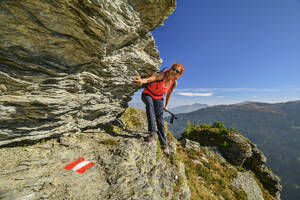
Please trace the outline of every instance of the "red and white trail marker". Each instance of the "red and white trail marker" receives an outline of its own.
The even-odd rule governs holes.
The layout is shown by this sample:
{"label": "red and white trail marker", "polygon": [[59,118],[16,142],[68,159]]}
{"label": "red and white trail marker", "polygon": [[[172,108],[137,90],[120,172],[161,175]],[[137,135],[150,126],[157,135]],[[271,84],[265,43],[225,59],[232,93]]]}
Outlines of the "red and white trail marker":
{"label": "red and white trail marker", "polygon": [[83,157],[81,157],[76,160],[70,163],[64,167],[64,169],[71,170],[75,171],[81,174],[85,172],[88,169],[94,165],[95,163],[90,161],[86,161]]}

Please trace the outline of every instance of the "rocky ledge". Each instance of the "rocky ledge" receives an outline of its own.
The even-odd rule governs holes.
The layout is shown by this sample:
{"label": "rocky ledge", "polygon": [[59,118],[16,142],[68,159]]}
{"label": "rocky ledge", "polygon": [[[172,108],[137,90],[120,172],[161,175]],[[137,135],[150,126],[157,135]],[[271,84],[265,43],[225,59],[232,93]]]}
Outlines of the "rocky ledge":
{"label": "rocky ledge", "polygon": [[[260,177],[257,171],[242,168],[234,164],[225,154],[216,141],[209,146],[185,138],[178,142],[167,129],[168,153],[163,153],[157,139],[150,143],[145,142],[147,122],[145,111],[128,108],[121,117],[119,125],[111,125],[96,129],[89,129],[79,133],[70,133],[58,138],[45,139],[32,143],[18,143],[19,146],[0,148],[0,200],[25,199],[33,200],[38,199],[76,199],[123,200],[127,199],[164,200],[178,200],[201,199],[222,200],[226,199],[247,200],[280,199],[280,195],[274,196],[261,180],[270,174]],[[96,164],[82,174],[69,170],[63,169],[66,165],[81,157]],[[252,160],[251,164],[259,166],[264,157],[256,158],[254,154],[245,160]],[[268,186],[276,189],[273,183]]]}
{"label": "rocky ledge", "polygon": [[[52,139],[28,146],[19,146],[11,148],[0,148],[0,166],[1,170],[0,175],[0,199],[6,200],[27,199],[33,200],[44,199],[54,200],[61,199],[67,199],[80,200],[87,199],[110,200],[123,200],[127,199],[138,200],[144,199],[151,200],[157,200],[161,199],[170,200],[189,200],[191,195],[187,184],[184,167],[182,163],[175,165],[170,162],[170,157],[162,154],[160,147],[157,142],[147,143],[144,141],[145,131],[130,131],[122,130],[117,133],[109,131],[90,129],[78,134],[71,134],[56,139]],[[67,164],[79,158],[82,157],[89,161],[95,162],[95,165],[82,174],[69,170],[63,169]],[[170,144],[170,152],[176,152],[176,144]],[[179,176],[184,182],[180,184],[180,189],[175,189],[179,181]]]}

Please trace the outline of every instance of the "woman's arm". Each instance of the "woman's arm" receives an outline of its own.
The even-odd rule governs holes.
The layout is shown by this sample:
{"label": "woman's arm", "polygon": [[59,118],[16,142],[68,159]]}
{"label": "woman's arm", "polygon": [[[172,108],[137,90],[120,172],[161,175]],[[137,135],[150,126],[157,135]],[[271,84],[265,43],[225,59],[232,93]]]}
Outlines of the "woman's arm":
{"label": "woman's arm", "polygon": [[136,76],[135,82],[142,85],[143,84],[150,83],[154,81],[163,79],[164,74],[162,71],[161,73],[157,73],[148,78],[143,78],[143,80],[140,76]]}
{"label": "woman's arm", "polygon": [[177,84],[176,80],[174,84],[167,93],[166,97],[166,101],[164,109],[166,112],[168,109],[168,103],[170,99],[172,93],[174,89],[177,85]]}

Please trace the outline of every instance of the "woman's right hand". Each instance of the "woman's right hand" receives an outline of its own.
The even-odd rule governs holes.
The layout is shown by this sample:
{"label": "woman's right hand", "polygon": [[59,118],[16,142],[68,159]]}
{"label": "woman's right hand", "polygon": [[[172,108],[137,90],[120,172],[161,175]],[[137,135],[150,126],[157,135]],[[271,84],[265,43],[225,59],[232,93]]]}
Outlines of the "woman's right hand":
{"label": "woman's right hand", "polygon": [[142,78],[140,76],[136,76],[135,78],[135,82],[141,85],[146,83],[148,82],[144,79],[140,79]]}

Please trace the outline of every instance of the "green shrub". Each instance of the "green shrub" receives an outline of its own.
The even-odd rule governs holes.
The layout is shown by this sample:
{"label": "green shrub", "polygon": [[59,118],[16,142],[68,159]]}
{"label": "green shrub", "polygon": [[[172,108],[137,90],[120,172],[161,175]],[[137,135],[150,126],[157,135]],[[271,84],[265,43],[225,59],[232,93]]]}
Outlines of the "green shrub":
{"label": "green shrub", "polygon": [[244,168],[240,166],[236,166],[237,170],[242,172],[246,172],[247,170]]}
{"label": "green shrub", "polygon": [[226,134],[227,130],[226,132],[226,129],[222,128],[216,128],[215,133],[220,135],[225,134]]}
{"label": "green shrub", "polygon": [[192,132],[193,128],[192,130],[192,126],[190,120],[188,120],[187,123],[187,127],[185,131],[185,134],[188,135]]}
{"label": "green shrub", "polygon": [[226,130],[226,126],[221,122],[214,122],[212,126],[213,128],[217,128],[224,129]]}
{"label": "green shrub", "polygon": [[229,145],[225,140],[224,143],[221,145],[226,148],[226,147],[230,146]]}
{"label": "green shrub", "polygon": [[202,128],[208,129],[211,128],[211,125],[206,123],[202,124],[199,126]]}

